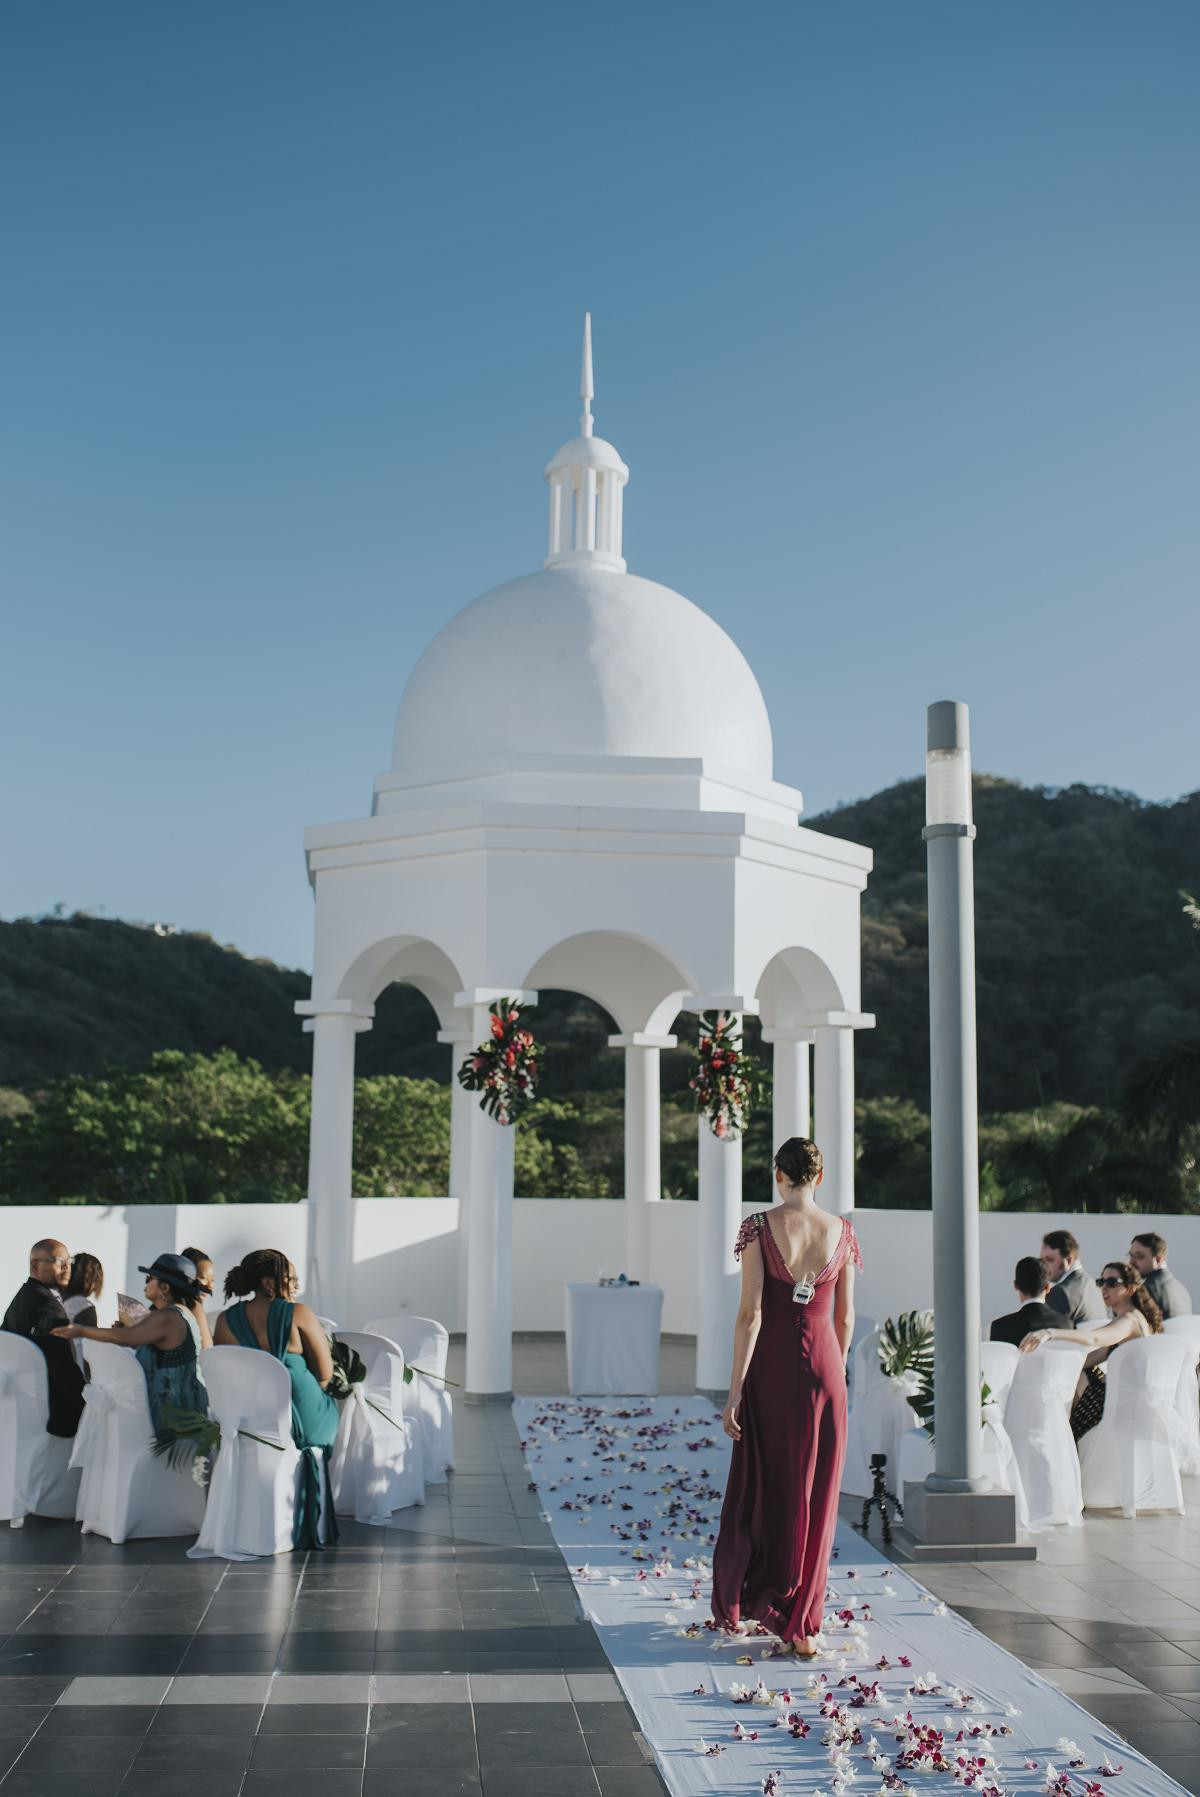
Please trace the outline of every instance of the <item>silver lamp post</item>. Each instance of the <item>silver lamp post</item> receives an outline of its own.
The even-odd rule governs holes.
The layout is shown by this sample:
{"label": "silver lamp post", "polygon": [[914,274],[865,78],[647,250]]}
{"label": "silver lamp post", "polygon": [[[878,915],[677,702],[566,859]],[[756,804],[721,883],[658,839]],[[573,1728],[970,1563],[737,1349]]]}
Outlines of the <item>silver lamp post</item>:
{"label": "silver lamp post", "polygon": [[969,1494],[989,1489],[981,1469],[980,1429],[978,1164],[973,849],[969,716],[966,704],[944,700],[927,708],[926,825],[923,834],[927,846],[935,1340],[935,1470],[925,1481],[929,1492]]}
{"label": "silver lamp post", "polygon": [[968,709],[965,704],[945,700],[928,707],[926,772],[928,889],[935,1340],[935,1464],[925,1480],[904,1484],[904,1525],[896,1543],[907,1558],[1037,1558],[1035,1547],[1017,1542],[1014,1496],[991,1486],[982,1469],[981,1426],[977,1096],[972,815]]}

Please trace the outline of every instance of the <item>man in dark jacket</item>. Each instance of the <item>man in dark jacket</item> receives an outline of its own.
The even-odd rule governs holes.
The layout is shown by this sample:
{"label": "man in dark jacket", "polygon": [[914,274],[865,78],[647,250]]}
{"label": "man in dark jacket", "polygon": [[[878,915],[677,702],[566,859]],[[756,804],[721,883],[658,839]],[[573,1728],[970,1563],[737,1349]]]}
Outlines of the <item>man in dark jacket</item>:
{"label": "man in dark jacket", "polygon": [[1022,1302],[1020,1309],[995,1319],[990,1327],[990,1339],[1019,1346],[1026,1335],[1036,1330],[1062,1327],[1061,1313],[1049,1307],[1045,1300],[1049,1283],[1043,1261],[1030,1255],[1019,1260],[1015,1268],[1014,1289]]}
{"label": "man in dark jacket", "polygon": [[67,1248],[59,1241],[48,1239],[38,1242],[30,1252],[30,1276],[15,1296],[3,1317],[2,1329],[32,1339],[46,1358],[49,1390],[48,1433],[67,1438],[76,1435],[83,1408],[83,1374],[68,1341],[53,1337],[50,1332],[69,1321],[60,1295],[70,1279],[71,1261]]}

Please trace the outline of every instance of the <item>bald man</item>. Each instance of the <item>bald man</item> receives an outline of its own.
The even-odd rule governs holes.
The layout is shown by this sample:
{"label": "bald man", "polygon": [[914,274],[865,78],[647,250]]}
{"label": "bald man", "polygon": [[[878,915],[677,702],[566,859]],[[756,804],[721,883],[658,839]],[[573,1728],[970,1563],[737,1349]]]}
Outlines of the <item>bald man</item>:
{"label": "bald man", "polygon": [[2,1329],[32,1339],[46,1357],[49,1389],[48,1433],[69,1438],[76,1434],[83,1408],[83,1374],[68,1341],[53,1337],[50,1332],[68,1321],[61,1294],[70,1279],[71,1259],[65,1244],[46,1238],[30,1249],[30,1276],[15,1296],[3,1319]]}

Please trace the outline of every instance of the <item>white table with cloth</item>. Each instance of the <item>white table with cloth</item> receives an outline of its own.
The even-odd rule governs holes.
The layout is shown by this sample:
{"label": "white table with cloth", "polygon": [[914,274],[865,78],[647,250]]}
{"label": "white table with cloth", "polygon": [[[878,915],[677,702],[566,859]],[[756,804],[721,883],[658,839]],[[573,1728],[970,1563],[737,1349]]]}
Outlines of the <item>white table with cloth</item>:
{"label": "white table with cloth", "polygon": [[565,1326],[569,1392],[574,1395],[658,1394],[659,1354],[663,1288],[652,1284],[602,1286],[594,1283],[567,1283],[565,1290]]}

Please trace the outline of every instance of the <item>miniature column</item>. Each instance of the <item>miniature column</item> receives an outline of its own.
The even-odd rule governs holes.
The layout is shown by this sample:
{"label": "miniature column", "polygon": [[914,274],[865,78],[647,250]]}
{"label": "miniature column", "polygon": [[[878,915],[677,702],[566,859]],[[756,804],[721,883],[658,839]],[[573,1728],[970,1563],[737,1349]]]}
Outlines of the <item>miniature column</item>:
{"label": "miniature column", "polygon": [[[512,1215],[515,1126],[498,1124],[478,1103],[479,1094],[470,1094],[464,1137],[467,1157],[466,1388],[463,1396],[468,1403],[509,1402],[512,1394]],[[536,993],[499,988],[458,993],[454,1003],[468,1019],[468,1047],[484,1042],[491,1030],[490,1003],[505,996],[523,1004],[536,1003]]]}
{"label": "miniature column", "polygon": [[371,1027],[375,1006],[346,999],[297,1001],[296,1012],[307,1019],[303,1028],[313,1036],[313,1054],[308,1192],[309,1210],[309,1262],[306,1297],[313,1306],[345,1328],[355,1321],[350,1312],[353,1245],[352,1188],[355,1034]]}
{"label": "miniature column", "polygon": [[636,1032],[609,1036],[607,1045],[625,1050],[624,1177],[625,1220],[625,1271],[630,1278],[645,1282],[650,1277],[651,1255],[649,1206],[661,1200],[660,1055],[662,1049],[676,1046],[677,1038]]}

